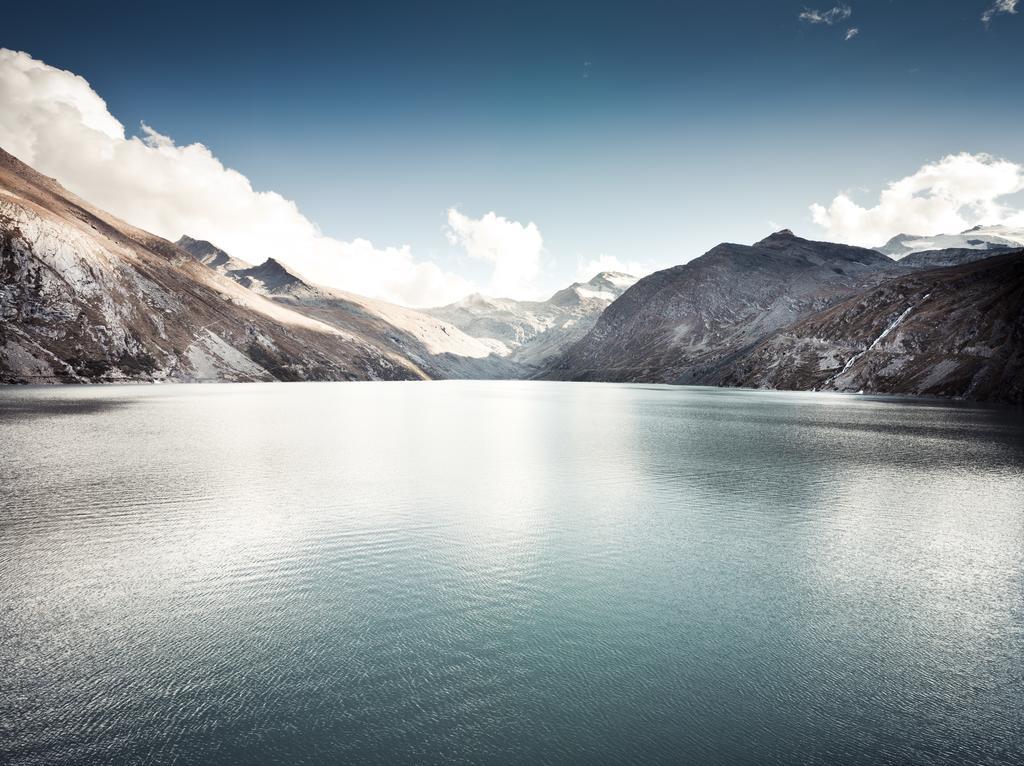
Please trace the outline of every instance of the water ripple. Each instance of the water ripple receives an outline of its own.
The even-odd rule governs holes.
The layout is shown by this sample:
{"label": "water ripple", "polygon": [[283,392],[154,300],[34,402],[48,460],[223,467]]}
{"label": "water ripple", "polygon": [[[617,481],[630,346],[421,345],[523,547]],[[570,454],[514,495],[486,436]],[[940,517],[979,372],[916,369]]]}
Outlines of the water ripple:
{"label": "water ripple", "polygon": [[1024,678],[1024,421],[1018,411],[844,396],[571,384],[442,383],[20,389],[0,392],[0,436],[7,447],[0,483],[0,762],[16,764],[99,763],[812,763],[1024,763],[1024,715],[1017,701]]}

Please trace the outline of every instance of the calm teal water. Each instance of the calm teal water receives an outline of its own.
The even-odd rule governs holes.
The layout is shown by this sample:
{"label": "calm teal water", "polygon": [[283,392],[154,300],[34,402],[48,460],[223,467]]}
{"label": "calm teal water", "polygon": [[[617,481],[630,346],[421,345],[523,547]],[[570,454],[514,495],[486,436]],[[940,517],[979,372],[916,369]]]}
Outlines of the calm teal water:
{"label": "calm teal water", "polygon": [[1014,411],[831,395],[585,384],[451,382],[8,389],[0,391],[0,761],[8,764],[169,763],[1024,763],[1024,420]]}

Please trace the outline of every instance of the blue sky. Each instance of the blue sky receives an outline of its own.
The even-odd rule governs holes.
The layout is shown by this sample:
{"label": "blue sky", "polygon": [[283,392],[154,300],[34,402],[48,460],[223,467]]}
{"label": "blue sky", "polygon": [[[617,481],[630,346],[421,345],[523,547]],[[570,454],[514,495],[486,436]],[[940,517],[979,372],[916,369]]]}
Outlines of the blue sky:
{"label": "blue sky", "polygon": [[102,13],[82,4],[18,5],[5,9],[0,45],[84,77],[131,135],[142,120],[180,145],[199,141],[258,188],[278,191],[333,238],[367,238],[379,246],[409,244],[416,256],[481,281],[489,268],[444,234],[449,207],[475,218],[489,212],[539,228],[545,253],[538,288],[552,289],[574,277],[578,264],[604,254],[658,268],[689,260],[720,241],[751,242],[781,225],[811,237],[824,234],[811,220],[810,203],[828,204],[843,189],[867,206],[887,183],[954,152],[984,153],[1024,162],[1024,12],[980,20],[990,0],[850,2],[849,16],[831,25],[798,18],[808,8],[826,12],[834,3],[736,2],[443,3],[237,4],[105,4]]}

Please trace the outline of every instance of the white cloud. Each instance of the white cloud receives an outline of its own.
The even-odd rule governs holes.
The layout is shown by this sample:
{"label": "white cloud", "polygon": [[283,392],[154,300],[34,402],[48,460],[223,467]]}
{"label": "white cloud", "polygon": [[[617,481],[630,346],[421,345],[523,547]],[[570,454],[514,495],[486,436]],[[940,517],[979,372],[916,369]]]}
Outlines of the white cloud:
{"label": "white cloud", "polygon": [[642,277],[652,273],[653,269],[645,264],[634,261],[623,261],[612,255],[603,254],[591,259],[578,258],[575,280],[579,282],[587,282],[598,273],[606,271],[625,273],[635,277]]}
{"label": "white cloud", "polygon": [[798,19],[813,24],[825,24],[830,26],[850,18],[852,14],[852,9],[846,5],[839,5],[823,11],[815,9],[806,9],[798,15]]}
{"label": "white cloud", "polygon": [[456,299],[475,289],[467,280],[441,270],[436,264],[416,260],[408,247],[379,248],[363,238],[347,242],[327,237],[288,200],[276,193],[255,191],[246,176],[225,166],[202,143],[182,146],[144,124],[142,137],[126,137],[123,126],[108,111],[105,103],[82,77],[50,66],[24,53],[0,48],[0,146],[46,175],[55,177],[74,193],[136,226],[173,240],[184,234],[212,241],[235,256],[257,263],[272,255],[317,282],[410,305],[439,305]]}
{"label": "white cloud", "polygon": [[810,207],[814,222],[826,230],[828,238],[840,242],[875,247],[897,234],[928,235],[959,232],[978,224],[1024,225],[1024,212],[1003,203],[1001,198],[1024,191],[1024,166],[985,154],[959,153],[923,166],[914,174],[888,184],[874,207],[865,208],[853,201],[848,193],[839,193],[827,207],[815,203]]}
{"label": "white cloud", "polygon": [[493,265],[493,275],[486,291],[493,296],[514,298],[535,297],[536,290],[533,284],[540,271],[543,248],[543,239],[537,226],[532,222],[525,225],[498,215],[492,211],[477,219],[470,218],[452,207],[447,212],[447,236],[451,244],[461,246],[470,257],[488,262]]}
{"label": "white cloud", "polygon": [[987,26],[997,14],[1017,14],[1018,0],[995,0],[992,6],[985,11],[981,17],[981,21]]}
{"label": "white cloud", "polygon": [[849,41],[858,35],[860,30],[856,27],[852,27],[847,30],[844,39],[845,41]]}

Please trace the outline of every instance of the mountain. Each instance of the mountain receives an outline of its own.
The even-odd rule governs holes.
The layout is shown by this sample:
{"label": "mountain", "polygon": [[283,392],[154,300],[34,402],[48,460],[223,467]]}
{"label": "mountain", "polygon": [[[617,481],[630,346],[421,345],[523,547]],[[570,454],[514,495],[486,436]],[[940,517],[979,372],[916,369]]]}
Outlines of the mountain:
{"label": "mountain", "polygon": [[976,226],[958,234],[942,234],[931,236],[918,236],[906,234],[900,234],[893,237],[876,250],[897,260],[915,253],[936,250],[986,250],[998,248],[1011,248],[1024,246],[1024,229],[999,225]]}
{"label": "mountain", "polygon": [[616,272],[601,272],[586,282],[575,283],[557,292],[545,301],[523,301],[487,297],[475,294],[447,306],[426,310],[429,314],[452,324],[471,336],[488,344],[516,364],[529,369],[538,368],[584,336],[593,326],[601,312],[636,281],[636,277]]}
{"label": "mountain", "polygon": [[988,248],[951,248],[936,250],[926,250],[914,252],[900,259],[898,263],[902,267],[909,270],[932,269],[966,264],[1016,250],[1020,246],[1002,246],[994,245]]}
{"label": "mountain", "polygon": [[[407,358],[431,378],[484,378],[517,377],[517,366],[496,351],[494,347],[468,335],[452,324],[426,313],[319,285],[291,270],[273,257],[258,265],[224,269],[224,274],[244,287],[309,317],[373,342]],[[210,243],[185,236],[177,243],[200,261],[210,252]],[[218,248],[213,247],[222,257],[244,264]]]}
{"label": "mountain", "polygon": [[176,243],[202,263],[223,274],[233,271],[245,270],[251,268],[252,264],[232,257],[208,241],[195,239],[183,235]]}
{"label": "mountain", "polygon": [[[376,312],[353,302],[351,323],[319,319],[315,312],[268,296],[269,273],[246,273],[253,267],[207,250],[197,256],[168,241],[134,227],[90,205],[4,151],[0,154],[0,382],[76,382],[133,380],[147,381],[420,379],[432,376],[432,369],[459,363],[459,353],[476,354],[475,365],[491,351],[466,335],[432,345],[419,336],[390,325],[382,314],[392,310],[403,318],[409,310],[385,307]],[[240,273],[262,289],[249,289],[228,275]],[[421,315],[423,322],[437,324],[435,319]]]}
{"label": "mountain", "polygon": [[315,284],[273,257],[254,266],[203,240],[184,237],[175,244],[134,227],[94,207],[0,149],[0,382],[335,380],[534,377],[920,394],[1024,402],[1024,251],[999,244],[917,251],[897,262],[874,250],[801,239],[784,229],[753,245],[722,244],[690,262],[638,280],[608,271],[535,302],[473,297],[426,313]]}
{"label": "mountain", "polygon": [[734,361],[722,384],[766,388],[860,391],[944,396],[1014,402],[1024,400],[1024,249],[961,265],[916,273],[886,282],[774,333]]}
{"label": "mountain", "polygon": [[[524,377],[527,369],[538,366],[583,336],[593,325],[599,313],[637,279],[617,272],[601,272],[585,283],[575,283],[553,295],[548,301],[523,301],[489,298],[475,294],[448,306],[418,312],[318,285],[290,270],[272,257],[256,267],[234,257],[209,242],[184,236],[176,243],[203,263],[237,281],[241,285],[330,324],[351,330],[354,322],[367,322],[372,316],[382,321],[377,332],[395,343],[435,377]],[[424,350],[413,347],[418,343],[428,347],[431,360],[424,359]],[[392,337],[403,330],[408,337],[401,340]]]}
{"label": "mountain", "polygon": [[734,355],[741,353],[772,332],[814,312],[827,308],[874,284],[902,273],[898,264],[875,250],[801,239],[786,229],[752,245],[722,244],[686,264],[657,272],[637,282],[603,312],[591,331],[552,362],[541,376],[553,379],[688,383],[716,382]]}

